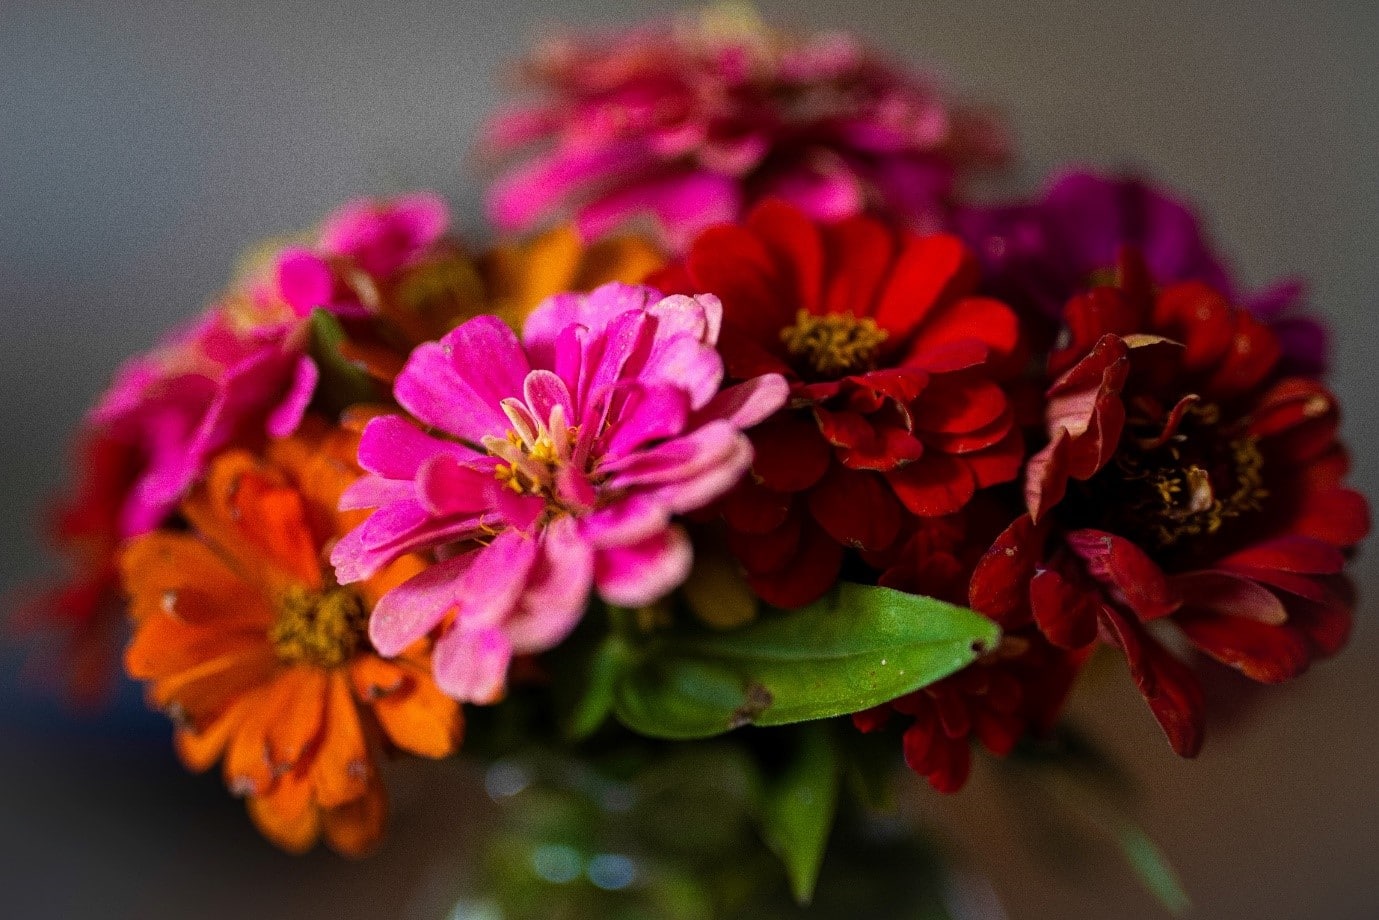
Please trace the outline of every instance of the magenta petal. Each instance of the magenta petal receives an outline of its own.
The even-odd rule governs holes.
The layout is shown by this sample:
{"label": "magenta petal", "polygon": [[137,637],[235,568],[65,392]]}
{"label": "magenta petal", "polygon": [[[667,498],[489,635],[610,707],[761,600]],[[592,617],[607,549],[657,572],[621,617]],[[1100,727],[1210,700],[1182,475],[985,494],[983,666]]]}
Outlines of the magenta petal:
{"label": "magenta petal", "polygon": [[446,454],[462,460],[479,456],[474,451],[454,442],[442,440],[423,433],[413,424],[400,416],[389,415],[377,417],[369,421],[361,436],[358,451],[359,464],[366,470],[391,479],[410,480],[414,478],[423,464],[435,456]]}
{"label": "magenta petal", "polygon": [[476,553],[474,563],[465,575],[459,591],[460,609],[457,620],[467,629],[500,625],[517,606],[537,556],[538,541],[532,537],[509,528]]}
{"label": "magenta petal", "polygon": [[439,454],[426,461],[417,472],[415,489],[417,497],[427,511],[436,516],[477,514],[490,508],[489,487],[494,481],[492,470],[461,462],[446,454]]}
{"label": "magenta petal", "polygon": [[338,510],[347,511],[376,508],[389,504],[411,500],[415,495],[415,484],[410,480],[395,480],[369,474],[357,480],[345,489],[341,496],[338,506]]}
{"label": "magenta petal", "polygon": [[433,655],[433,672],[438,687],[449,696],[462,702],[486,705],[500,701],[505,694],[506,676],[512,655],[512,647],[500,629],[493,628],[467,629],[457,627],[449,631],[437,641]]}
{"label": "magenta petal", "polygon": [[634,494],[614,502],[582,518],[580,522],[580,529],[586,540],[594,547],[600,549],[639,542],[660,532],[670,525],[671,510],[650,496]]}
{"label": "magenta petal", "polygon": [[390,657],[400,654],[410,645],[430,632],[457,603],[457,592],[462,578],[477,554],[470,553],[434,564],[382,596],[375,607],[369,621],[369,637],[376,650],[382,655]]}
{"label": "magenta petal", "polygon": [[596,449],[601,456],[616,459],[650,443],[680,434],[683,430],[689,413],[689,400],[684,391],[670,384],[648,384],[630,382],[620,386],[615,398],[619,405],[616,412],[610,414],[610,426]]}
{"label": "magenta petal", "polygon": [[394,394],[400,404],[423,423],[475,443],[490,435],[501,436],[509,429],[508,421],[500,407],[500,399],[520,393],[520,379],[511,391],[494,397],[492,393],[481,394],[457,369],[453,352],[447,350],[445,344],[425,343],[415,348],[395,383]]}
{"label": "magenta petal", "polygon": [[536,369],[527,374],[523,386],[524,398],[527,406],[539,422],[545,423],[550,419],[556,406],[560,406],[567,424],[572,424],[575,416],[575,411],[570,392],[565,382],[552,370]]}
{"label": "magenta petal", "polygon": [[270,437],[283,438],[293,434],[301,423],[319,380],[319,371],[316,364],[306,355],[298,357],[287,392],[283,399],[272,411],[267,418],[266,429]]}
{"label": "magenta petal", "polygon": [[594,551],[582,537],[573,519],[566,517],[554,522],[543,535],[540,554],[529,575],[518,611],[503,628],[515,650],[524,653],[540,652],[553,647],[571,632],[585,611],[594,577]]}
{"label": "magenta petal", "polygon": [[670,527],[658,534],[632,545],[600,550],[596,557],[595,578],[600,594],[607,602],[621,606],[634,607],[647,605],[669,594],[688,577],[694,559],[690,541],[679,527]]}
{"label": "magenta petal", "polygon": [[279,255],[276,267],[276,281],[279,295],[293,310],[298,316],[305,316],[318,307],[325,307],[333,301],[336,284],[334,274],[326,261],[311,251],[300,248],[289,248]]}
{"label": "magenta petal", "polygon": [[650,492],[675,512],[686,512],[703,507],[730,490],[742,477],[751,463],[752,451],[750,441],[728,422],[710,422],[691,434],[630,455],[609,465],[605,471],[610,474],[608,485],[619,489],[634,489]]}
{"label": "magenta petal", "polygon": [[783,376],[774,373],[762,375],[723,390],[693,416],[691,423],[695,428],[712,420],[726,420],[739,429],[749,428],[764,421],[784,405],[789,395],[789,385]]}

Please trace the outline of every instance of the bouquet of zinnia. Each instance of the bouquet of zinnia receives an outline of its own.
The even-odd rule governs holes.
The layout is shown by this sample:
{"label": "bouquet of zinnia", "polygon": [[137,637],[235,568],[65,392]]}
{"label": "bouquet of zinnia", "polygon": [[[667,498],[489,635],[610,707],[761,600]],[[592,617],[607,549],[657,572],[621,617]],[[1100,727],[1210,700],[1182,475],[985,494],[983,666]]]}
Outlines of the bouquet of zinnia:
{"label": "bouquet of zinnia", "polygon": [[74,485],[55,520],[72,576],[23,611],[23,625],[61,633],[74,688],[96,694],[115,657],[173,722],[176,752],[191,770],[220,769],[265,838],[294,853],[323,842],[351,857],[374,850],[386,829],[385,760],[469,753],[487,765],[491,795],[509,806],[485,860],[484,916],[760,917],[793,915],[876,916],[943,916],[942,867],[914,829],[887,816],[898,764],[944,794],[963,788],[976,751],[1078,793],[1169,906],[1185,903],[1174,877],[1102,781],[1114,771],[1060,719],[1091,659],[1118,661],[1176,753],[1192,758],[1204,744],[1210,703],[1199,673],[1223,665],[1265,685],[1291,680],[1345,645],[1355,604],[1344,569],[1370,527],[1366,499],[1348,487],[1337,400],[1325,385],[1326,336],[1295,282],[1256,292],[1237,283],[1187,205],[1141,179],[1069,170],[1029,199],[978,202],[972,180],[1008,168],[1012,146],[999,119],[843,35],[780,32],[738,9],[718,9],[620,33],[564,36],[541,45],[522,68],[529,95],[488,121],[478,153],[499,173],[486,199],[499,242],[478,248],[452,234],[446,203],[428,193],[348,203],[307,232],[255,249],[211,309],[123,367],[81,427]]}

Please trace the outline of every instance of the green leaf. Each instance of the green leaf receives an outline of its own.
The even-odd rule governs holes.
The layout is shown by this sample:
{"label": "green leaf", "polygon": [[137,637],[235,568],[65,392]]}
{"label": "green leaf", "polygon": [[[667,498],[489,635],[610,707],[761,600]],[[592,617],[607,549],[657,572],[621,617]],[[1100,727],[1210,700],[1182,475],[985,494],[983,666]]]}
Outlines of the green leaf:
{"label": "green leaf", "polygon": [[320,372],[320,379],[315,396],[316,401],[330,414],[336,414],[351,405],[378,400],[379,396],[377,384],[364,370],[344,357],[339,347],[346,339],[346,333],[337,318],[324,309],[317,308],[312,311],[309,321],[309,351]]}
{"label": "green leaf", "polygon": [[1141,881],[1168,911],[1177,917],[1185,914],[1192,902],[1167,858],[1152,839],[1138,825],[1128,822],[1120,826],[1117,836],[1122,853]]}
{"label": "green leaf", "polygon": [[624,639],[617,635],[607,635],[595,648],[592,654],[583,662],[585,671],[580,677],[582,684],[573,706],[563,720],[566,737],[574,741],[584,740],[598,730],[613,711],[616,684],[631,659],[632,653]]}
{"label": "green leaf", "polygon": [[781,777],[766,788],[761,816],[763,837],[784,864],[795,900],[803,906],[811,901],[836,813],[841,773],[840,759],[827,725],[815,725],[801,733],[801,746],[796,757]]}
{"label": "green leaf", "polygon": [[728,632],[689,629],[653,635],[617,683],[614,714],[628,728],[653,738],[682,739],[710,737],[744,725],[775,726],[849,714],[892,700],[956,672],[996,645],[1001,634],[997,625],[973,611],[936,600],[883,588],[845,583],[825,598],[800,610],[768,614],[744,628]]}

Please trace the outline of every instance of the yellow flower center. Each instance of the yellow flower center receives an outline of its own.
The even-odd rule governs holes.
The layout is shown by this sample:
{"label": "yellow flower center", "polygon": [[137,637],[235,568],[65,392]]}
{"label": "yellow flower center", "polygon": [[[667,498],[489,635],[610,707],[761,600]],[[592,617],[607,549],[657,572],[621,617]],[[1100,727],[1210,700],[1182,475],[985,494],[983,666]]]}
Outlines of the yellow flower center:
{"label": "yellow flower center", "polygon": [[805,370],[825,380],[874,369],[880,347],[889,335],[869,317],[858,318],[851,313],[814,315],[803,309],[797,312],[795,323],[781,331],[780,337],[790,355],[800,360],[805,366]]}
{"label": "yellow flower center", "polygon": [[302,662],[328,668],[338,667],[348,661],[367,641],[367,616],[361,596],[349,588],[333,587],[323,592],[317,592],[294,586],[280,598],[278,617],[269,629],[269,638],[279,659],[289,663]]}

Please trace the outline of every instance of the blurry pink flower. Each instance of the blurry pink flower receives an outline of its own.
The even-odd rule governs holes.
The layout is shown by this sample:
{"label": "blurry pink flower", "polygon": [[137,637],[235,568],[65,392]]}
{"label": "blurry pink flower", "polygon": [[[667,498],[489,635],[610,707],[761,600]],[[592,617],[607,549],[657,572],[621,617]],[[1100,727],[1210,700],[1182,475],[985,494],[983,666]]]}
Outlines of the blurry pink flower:
{"label": "blurry pink flower", "polygon": [[543,151],[502,176],[488,194],[491,217],[505,230],[524,230],[572,212],[583,234],[593,238],[630,219],[647,216],[657,223],[667,242],[677,250],[708,225],[734,220],[763,197],[782,197],[817,219],[837,219],[867,210],[892,215],[927,230],[937,226],[958,174],[1002,160],[1006,141],[1002,127],[987,115],[954,104],[937,86],[881,60],[842,34],[791,34],[772,30],[748,14],[719,10],[626,34],[566,38],[544,44],[525,69],[531,83],[545,91],[545,98],[499,115],[486,126],[486,143],[495,154],[505,157],[538,145]]}
{"label": "blurry pink flower", "polygon": [[319,306],[344,317],[368,314],[367,302],[380,285],[426,252],[446,233],[450,217],[444,201],[434,194],[422,192],[393,199],[359,199],[340,208],[323,222],[313,246],[289,246],[277,256],[274,277],[277,295],[301,317]]}
{"label": "blurry pink flower", "polygon": [[318,378],[317,367],[305,353],[305,329],[298,321],[244,330],[236,329],[218,309],[152,352],[133,359],[124,366],[90,416],[89,423],[107,439],[126,448],[134,474],[118,513],[118,531],[125,538],[159,527],[216,452],[233,443],[290,435],[300,423]]}
{"label": "blurry pink flower", "polygon": [[433,656],[438,686],[458,699],[488,704],[502,698],[510,657],[552,648],[575,627],[594,588],[608,604],[645,605],[669,593],[687,577],[691,562],[690,543],[672,516],[700,509],[728,491],[747,470],[753,451],[742,430],[771,415],[786,399],[787,385],[777,374],[759,377],[720,393],[724,367],[715,347],[723,313],[712,295],[664,297],[652,288],[609,284],[587,295],[563,294],[546,301],[527,321],[522,342],[496,317],[480,316],[414,351],[395,385],[395,398],[427,431],[399,415],[377,417],[364,429],[359,460],[368,474],[345,493],[342,507],[378,509],[337,544],[331,556],[341,583],[362,580],[405,552],[433,549],[440,561],[383,597],[374,610],[369,632],[378,651],[391,656],[445,622]]}

